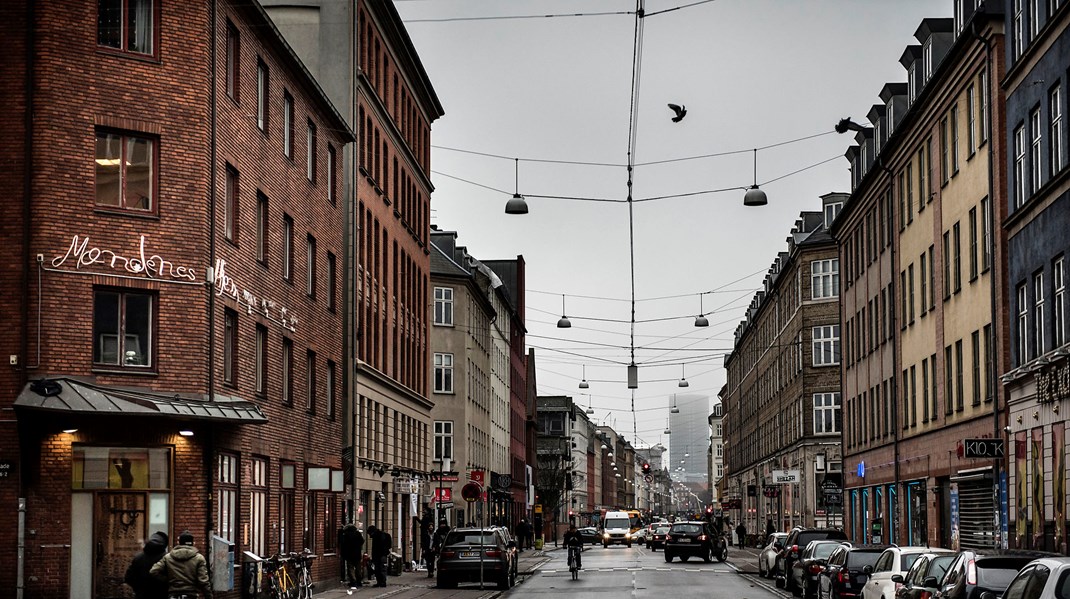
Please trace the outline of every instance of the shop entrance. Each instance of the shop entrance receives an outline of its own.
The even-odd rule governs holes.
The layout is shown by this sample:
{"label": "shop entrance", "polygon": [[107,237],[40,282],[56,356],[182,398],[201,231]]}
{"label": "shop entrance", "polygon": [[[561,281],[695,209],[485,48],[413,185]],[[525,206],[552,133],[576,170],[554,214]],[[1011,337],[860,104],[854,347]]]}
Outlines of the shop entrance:
{"label": "shop entrance", "polygon": [[126,598],[134,596],[131,591],[123,582],[125,573],[131,559],[141,548],[142,541],[147,538],[147,498],[145,493],[118,493],[102,492],[97,494],[94,509],[94,536],[96,543],[94,550],[94,596],[99,599]]}

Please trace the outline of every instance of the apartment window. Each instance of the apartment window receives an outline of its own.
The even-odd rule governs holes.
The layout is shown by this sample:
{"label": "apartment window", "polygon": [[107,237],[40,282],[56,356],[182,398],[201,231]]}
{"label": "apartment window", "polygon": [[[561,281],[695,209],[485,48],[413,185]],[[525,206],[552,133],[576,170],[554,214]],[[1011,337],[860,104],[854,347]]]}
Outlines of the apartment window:
{"label": "apartment window", "polygon": [[[910,220],[913,221],[914,207],[914,186],[913,163],[909,161],[906,166],[906,179],[904,187],[906,194],[906,201]],[[920,214],[922,208],[920,206],[918,210]]]}
{"label": "apartment window", "polygon": [[920,257],[919,264],[920,270],[919,274],[920,296],[920,313],[923,318],[927,311],[927,303],[928,299],[927,290],[927,273],[926,254],[923,252]]}
{"label": "apartment window", "polygon": [[944,277],[943,286],[944,292],[943,296],[945,300],[949,299],[951,294],[951,252],[950,231],[945,231],[943,235],[943,271]]}
{"label": "apartment window", "polygon": [[226,26],[226,47],[225,82],[226,92],[228,96],[237,102],[239,98],[240,64],[240,36],[238,31],[234,24],[228,20]]}
{"label": "apartment window", "polygon": [[981,269],[983,273],[991,267],[991,253],[990,246],[991,224],[990,203],[988,198],[983,198],[980,203],[981,215]]}
{"label": "apartment window", "polygon": [[453,460],[453,421],[434,421],[434,460],[439,461],[447,459]]}
{"label": "apartment window", "polygon": [[994,397],[994,382],[993,378],[994,358],[992,325],[986,325],[983,327],[984,345],[984,357],[985,371],[984,375],[985,397],[985,402],[991,402]]}
{"label": "apartment window", "polygon": [[1062,111],[1061,106],[1061,86],[1056,86],[1051,91],[1049,95],[1049,117],[1050,121],[1049,134],[1050,138],[1049,142],[1050,152],[1049,159],[1050,175],[1053,176],[1060,171],[1063,165],[1063,140],[1061,116]]}
{"label": "apartment window", "polygon": [[282,365],[281,372],[282,394],[282,401],[284,405],[293,405],[293,341],[285,336],[282,343],[282,355],[281,359]]}
{"label": "apartment window", "polygon": [[979,139],[981,145],[987,141],[989,129],[989,119],[988,108],[989,100],[988,77],[987,71],[982,70],[979,76],[980,100],[980,117],[981,123]]}
{"label": "apartment window", "polygon": [[1034,295],[1033,350],[1033,357],[1039,357],[1045,352],[1045,333],[1044,298],[1044,286],[1043,271],[1034,275],[1033,286]]}
{"label": "apartment window", "polygon": [[929,362],[927,358],[922,360],[921,367],[921,372],[922,378],[921,382],[922,398],[922,423],[924,424],[929,421]]}
{"label": "apartment window", "polygon": [[1053,287],[1054,291],[1053,300],[1053,347],[1056,348],[1062,347],[1066,341],[1065,292],[1064,258],[1061,256],[1054,261],[1052,266],[1053,274]]}
{"label": "apartment window", "polygon": [[98,290],[94,292],[93,336],[93,365],[123,368],[142,369],[153,366],[152,353],[154,326],[154,297],[146,293],[112,290]]}
{"label": "apartment window", "polygon": [[1027,196],[1026,187],[1025,156],[1025,131],[1024,126],[1020,126],[1015,129],[1014,136],[1014,205],[1016,209],[1024,203]]}
{"label": "apartment window", "polygon": [[262,458],[251,458],[250,463],[249,500],[249,525],[250,531],[248,549],[258,555],[267,555],[267,534],[268,526],[267,521],[268,461]]}
{"label": "apartment window", "polygon": [[437,393],[453,393],[453,353],[434,353],[434,391]]}
{"label": "apartment window", "polygon": [[829,228],[842,208],[843,203],[841,202],[832,203],[826,204],[824,208],[824,215],[825,227]]}
{"label": "apartment window", "polygon": [[967,134],[968,152],[971,156],[974,154],[976,146],[976,126],[977,122],[976,115],[976,92],[975,85],[971,83],[967,88]]}
{"label": "apartment window", "polygon": [[223,361],[223,383],[230,386],[236,386],[237,382],[238,340],[238,320],[237,313],[228,308],[224,310]]}
{"label": "apartment window", "polygon": [[831,325],[827,326],[812,327],[813,362],[813,366],[825,366],[839,364],[840,358],[840,325]]}
{"label": "apartment window", "polygon": [[944,365],[945,369],[945,414],[951,414],[953,411],[953,404],[952,400],[955,380],[954,376],[953,359],[953,346],[949,345],[945,347]]}
{"label": "apartment window", "polygon": [[906,271],[901,271],[900,276],[900,300],[901,304],[900,313],[900,324],[901,330],[906,328],[908,323],[907,312],[907,301],[908,297],[907,290],[907,275]]}
{"label": "apartment window", "polygon": [[336,205],[336,167],[335,163],[336,159],[336,153],[333,144],[327,144],[327,192],[328,200],[331,205]]}
{"label": "apartment window", "polygon": [[930,412],[931,416],[931,420],[936,421],[937,417],[938,409],[937,388],[938,384],[937,367],[937,354],[933,353],[929,358],[931,373],[930,382],[931,386],[930,393],[931,408]]}
{"label": "apartment window", "polygon": [[1016,293],[1018,314],[1017,323],[1017,366],[1025,364],[1028,360],[1028,313],[1027,288],[1025,284],[1018,285]]}
{"label": "apartment window", "polygon": [[102,46],[132,53],[152,55],[155,51],[156,19],[155,0],[97,0],[98,44]]}
{"label": "apartment window", "polygon": [[293,158],[294,111],[294,101],[292,96],[286,91],[284,91],[283,98],[283,154],[288,158]]}
{"label": "apartment window", "polygon": [[1014,58],[1020,57],[1024,50],[1025,42],[1025,27],[1023,15],[1023,4],[1024,0],[1013,0],[1012,18],[1013,46]]}
{"label": "apartment window", "polygon": [[1030,42],[1036,38],[1040,28],[1040,17],[1039,2],[1042,0],[1029,0],[1029,12]]}
{"label": "apartment window", "polygon": [[958,172],[959,168],[958,157],[959,156],[958,147],[959,140],[958,135],[958,108],[957,104],[951,108],[950,115],[950,154],[951,170],[953,174]]}
{"label": "apartment window", "polygon": [[293,219],[288,215],[283,215],[283,253],[282,260],[283,264],[282,275],[284,280],[288,281],[292,281],[293,271],[293,244],[294,226]]}
{"label": "apartment window", "polygon": [[812,293],[812,299],[837,297],[839,289],[839,259],[828,259],[828,260],[811,261]]}
{"label": "apartment window", "polygon": [[914,63],[911,63],[908,69],[908,88],[909,102],[912,103],[916,99],[917,81],[916,68]]}
{"label": "apartment window", "polygon": [[840,393],[814,393],[813,398],[814,420],[814,434],[840,433],[841,406],[841,400]]}
{"label": "apartment window", "polygon": [[156,208],[155,198],[157,159],[154,141],[146,137],[99,130],[96,134],[95,168],[96,204],[107,208],[143,212],[154,212]]}
{"label": "apartment window", "polygon": [[963,343],[961,339],[955,342],[955,359],[956,381],[955,388],[956,410],[961,412],[964,408],[963,365]]}
{"label": "apartment window", "polygon": [[328,418],[333,420],[335,416],[336,394],[336,386],[335,382],[336,370],[335,362],[328,360],[326,364],[325,383],[325,388],[326,414]]}
{"label": "apartment window", "polygon": [[1030,118],[1031,140],[1030,160],[1031,178],[1032,187],[1030,192],[1035,193],[1042,185],[1042,171],[1041,142],[1042,134],[1040,110],[1036,109],[1031,114]]}
{"label": "apartment window", "polygon": [[953,273],[954,277],[954,292],[957,293],[961,290],[961,250],[960,227],[960,222],[955,222],[952,228],[953,257],[954,269]]}
{"label": "apartment window", "polygon": [[969,221],[969,266],[970,280],[972,281],[978,277],[978,270],[977,251],[978,237],[976,208],[971,208],[968,215]]}
{"label": "apartment window", "polygon": [[268,228],[269,224],[268,211],[268,201],[267,197],[258,191],[257,196],[256,251],[256,259],[261,263],[266,265],[268,252]]}
{"label": "apartment window", "polygon": [[[909,369],[909,375],[910,409],[910,426],[917,426],[917,386],[916,365],[911,365]],[[904,420],[906,416],[904,413]]]}
{"label": "apartment window", "polygon": [[315,183],[317,171],[316,164],[317,127],[310,119],[307,123],[306,138],[306,174],[307,178],[310,182]]}
{"label": "apartment window", "polygon": [[981,358],[980,335],[980,331],[974,331],[971,335],[971,343],[972,371],[973,375],[972,380],[972,406],[978,406],[981,402]]}
{"label": "apartment window", "polygon": [[908,221],[908,207],[906,206],[905,181],[904,175],[901,172],[898,178],[899,221],[900,231],[904,230],[909,222],[912,222],[912,210],[910,211],[911,215],[911,221]]}
{"label": "apartment window", "polygon": [[925,40],[922,50],[923,56],[923,65],[924,71],[923,78],[923,82],[927,82],[931,77],[933,73],[933,55],[932,38],[931,36]]}
{"label": "apartment window", "polygon": [[225,238],[231,241],[237,241],[238,223],[239,193],[239,175],[237,170],[228,163],[225,168],[225,195],[223,208],[224,214],[224,232]]}
{"label": "apartment window", "polygon": [[309,297],[314,299],[316,296],[316,268],[317,262],[316,258],[317,248],[317,243],[315,238],[309,233],[306,242],[306,293]]}
{"label": "apartment window", "polygon": [[294,488],[296,487],[295,464],[285,463],[280,466],[280,484],[281,490],[279,496],[278,530],[279,552],[284,553],[290,551],[292,547],[292,537],[295,524],[294,509],[295,502],[294,497]]}
{"label": "apartment window", "polygon": [[453,289],[448,287],[434,287],[434,325],[452,326],[454,322],[453,307]]}
{"label": "apartment window", "polygon": [[912,262],[908,267],[907,274],[909,294],[908,303],[909,322],[913,325],[915,318],[915,288],[914,265]]}
{"label": "apartment window", "polygon": [[314,413],[316,405],[317,383],[318,376],[317,371],[316,353],[311,350],[307,350],[306,355],[306,410],[310,413]]}
{"label": "apartment window", "polygon": [[266,394],[267,390],[267,370],[268,364],[267,347],[268,343],[267,338],[267,330],[265,326],[257,323],[255,331],[255,390],[257,394],[262,395]]}
{"label": "apartment window", "polygon": [[257,72],[257,125],[260,130],[266,132],[268,127],[268,121],[269,75],[268,66],[258,59]]}
{"label": "apartment window", "polygon": [[939,135],[941,156],[941,181],[946,184],[949,179],[950,173],[949,164],[950,166],[949,145],[948,118],[944,117],[940,123]]}
{"label": "apartment window", "polygon": [[215,534],[229,541],[237,541],[236,531],[238,518],[238,471],[238,456],[226,453],[219,453],[217,457],[216,490],[216,527]]}
{"label": "apartment window", "polygon": [[928,145],[927,141],[924,146],[918,150],[918,205],[919,213],[923,210],[929,196],[927,176],[928,170],[926,158],[926,152]]}
{"label": "apartment window", "polygon": [[336,288],[337,284],[336,279],[336,259],[334,253],[328,252],[327,255],[327,309],[333,312],[336,308]]}

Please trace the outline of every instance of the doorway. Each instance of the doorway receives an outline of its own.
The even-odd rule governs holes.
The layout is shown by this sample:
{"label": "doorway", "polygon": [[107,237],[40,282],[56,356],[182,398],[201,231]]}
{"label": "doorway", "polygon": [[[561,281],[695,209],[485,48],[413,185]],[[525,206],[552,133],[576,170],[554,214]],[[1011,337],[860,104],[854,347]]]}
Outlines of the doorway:
{"label": "doorway", "polygon": [[125,599],[133,596],[131,589],[124,585],[124,575],[132,558],[142,547],[142,541],[147,538],[147,498],[145,493],[102,492],[97,494],[94,509],[94,537],[96,541],[94,549],[94,596],[98,599]]}

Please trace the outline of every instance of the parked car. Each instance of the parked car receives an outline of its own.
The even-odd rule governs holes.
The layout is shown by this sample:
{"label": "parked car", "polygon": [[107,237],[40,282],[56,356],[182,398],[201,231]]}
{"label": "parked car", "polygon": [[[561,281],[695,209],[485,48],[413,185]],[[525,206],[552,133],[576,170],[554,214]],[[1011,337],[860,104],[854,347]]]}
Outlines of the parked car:
{"label": "parked car", "polygon": [[602,542],[602,534],[594,527],[585,527],[577,529],[578,534],[579,533],[583,543],[587,543],[598,544]]}
{"label": "parked car", "polygon": [[[1001,597],[1005,599],[1065,599],[1070,598],[1070,557],[1043,557],[1030,562],[1014,577]],[[980,593],[979,599],[996,599],[997,594],[990,591]]]}
{"label": "parked car", "polygon": [[869,579],[862,588],[862,599],[893,599],[897,590],[902,583],[893,581],[892,577],[896,575],[902,576],[913,564],[918,557],[927,553],[948,553],[946,549],[915,546],[901,547],[892,546],[885,549],[873,566],[866,566],[862,572],[869,574]]}
{"label": "parked car", "polygon": [[700,557],[706,562],[710,562],[715,556],[718,561],[724,562],[727,558],[727,547],[723,538],[714,528],[712,524],[704,521],[676,521],[670,528],[666,536],[664,554],[665,562],[671,562],[674,557],[678,557],[683,561],[687,561],[689,557],[694,556]]}
{"label": "parked car", "polygon": [[665,540],[671,528],[671,525],[664,523],[658,526],[651,537],[648,546],[651,551],[655,551],[659,548],[665,548]]}
{"label": "parked car", "polygon": [[855,546],[843,545],[832,553],[828,558],[825,569],[819,574],[818,589],[818,599],[838,599],[842,597],[853,597],[859,594],[868,579],[868,574],[864,574],[864,568],[868,566],[872,567],[887,546]]}
{"label": "parked car", "polygon": [[783,544],[789,533],[781,532],[777,532],[768,536],[758,555],[758,571],[760,576],[767,578],[773,578],[776,573],[776,561],[777,555],[783,547]]}
{"label": "parked car", "polygon": [[891,580],[902,584],[895,593],[896,599],[932,599],[937,582],[942,579],[948,568],[956,558],[958,554],[950,553],[926,553],[918,557],[904,575],[893,575]]}
{"label": "parked car", "polygon": [[794,562],[799,559],[800,552],[813,540],[837,540],[848,541],[846,535],[841,529],[817,528],[810,529],[796,528],[790,531],[784,542],[784,546],[778,554],[776,564],[776,580],[777,586],[786,588],[790,592],[794,592],[790,575]]}
{"label": "parked car", "polygon": [[1055,556],[1049,553],[1022,551],[1005,552],[995,551],[981,551],[963,550],[957,557],[948,569],[944,577],[939,580],[938,592],[934,594],[934,599],[978,599],[983,592],[987,591],[997,594],[1002,594],[1021,569],[1035,559]]}
{"label": "parked car", "polygon": [[496,582],[500,589],[507,589],[514,585],[517,577],[517,547],[515,541],[508,540],[499,528],[466,528],[454,528],[446,536],[439,554],[437,565],[437,586],[444,588],[455,588],[459,582],[477,582],[483,580]]}
{"label": "parked car", "polygon": [[799,559],[794,562],[790,575],[792,582],[793,594],[801,596],[805,599],[810,599],[817,595],[818,575],[824,569],[827,558],[838,548],[847,542],[827,541],[811,541],[802,552]]}

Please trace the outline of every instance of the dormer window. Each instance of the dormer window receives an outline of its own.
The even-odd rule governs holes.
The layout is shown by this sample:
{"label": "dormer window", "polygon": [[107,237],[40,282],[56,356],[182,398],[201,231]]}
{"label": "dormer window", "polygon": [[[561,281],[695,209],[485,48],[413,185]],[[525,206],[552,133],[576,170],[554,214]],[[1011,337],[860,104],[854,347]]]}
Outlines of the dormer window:
{"label": "dormer window", "polygon": [[887,126],[887,130],[890,136],[891,132],[894,131],[894,103],[890,100],[887,105],[887,114],[886,118]]}
{"label": "dormer window", "polygon": [[829,203],[824,206],[824,225],[827,230],[829,228],[842,208],[843,204],[842,202],[835,202],[833,203]]}
{"label": "dormer window", "polygon": [[933,71],[933,55],[932,38],[930,37],[925,42],[923,46],[923,66],[924,70],[923,79],[923,83],[926,83],[931,78]]}
{"label": "dormer window", "polygon": [[881,121],[879,120],[875,122],[874,144],[875,146],[875,155],[880,154],[881,142]]}
{"label": "dormer window", "polygon": [[913,103],[916,98],[917,92],[916,62],[911,64],[908,70],[908,86],[909,102]]}

